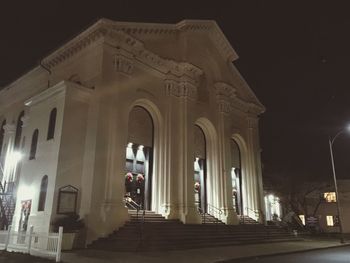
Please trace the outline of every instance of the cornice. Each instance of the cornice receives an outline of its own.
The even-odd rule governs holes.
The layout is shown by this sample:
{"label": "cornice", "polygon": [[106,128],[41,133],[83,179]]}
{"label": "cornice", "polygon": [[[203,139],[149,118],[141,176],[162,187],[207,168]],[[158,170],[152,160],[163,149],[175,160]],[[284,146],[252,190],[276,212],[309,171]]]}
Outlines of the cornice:
{"label": "cornice", "polygon": [[238,110],[245,113],[251,113],[255,115],[261,114],[265,110],[261,106],[251,102],[248,102],[240,98],[236,92],[236,88],[229,84],[224,82],[214,82],[214,87],[216,94],[216,99],[219,106],[219,111],[228,114],[234,110]]}
{"label": "cornice", "polygon": [[237,54],[231,45],[218,25],[214,20],[184,20],[175,25],[177,28],[184,31],[204,31],[209,32],[210,39],[214,42],[218,49],[221,54],[227,61],[232,62],[238,59],[238,55]]}
{"label": "cornice", "polygon": [[238,57],[236,53],[215,21],[207,20],[184,20],[176,24],[160,24],[121,22],[117,22],[106,19],[101,19],[89,28],[58,49],[42,60],[43,65],[49,68],[51,68],[59,64],[87,47],[112,32],[122,32],[128,36],[129,40],[128,44],[135,46],[142,46],[143,44],[131,36],[141,34],[151,34],[155,35],[197,31],[203,31],[207,32],[209,36],[215,44],[223,57],[231,62],[237,59]]}
{"label": "cornice", "polygon": [[65,81],[61,81],[55,85],[32,97],[25,101],[24,104],[27,106],[32,106],[37,104],[47,99],[60,93],[64,93],[65,91],[66,86]]}
{"label": "cornice", "polygon": [[227,60],[231,62],[238,59],[238,55],[233,48],[218,25],[214,20],[183,20],[176,24],[168,24],[146,23],[124,22],[117,22],[106,19],[102,20],[112,28],[116,30],[122,30],[128,34],[135,35],[141,35],[145,34],[150,35],[150,34],[157,35],[166,35],[177,34],[183,32],[205,32],[209,34],[210,39],[214,42],[222,56]]}

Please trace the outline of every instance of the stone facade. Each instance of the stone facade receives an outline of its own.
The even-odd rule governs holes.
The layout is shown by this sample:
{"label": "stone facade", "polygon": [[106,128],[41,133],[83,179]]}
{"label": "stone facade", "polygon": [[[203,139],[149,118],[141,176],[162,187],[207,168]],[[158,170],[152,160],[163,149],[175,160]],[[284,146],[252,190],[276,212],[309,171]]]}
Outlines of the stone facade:
{"label": "stone facade", "polygon": [[[177,218],[186,223],[200,223],[200,217],[195,203],[194,184],[195,135],[194,128],[199,127],[205,138],[205,174],[205,203],[224,212],[220,217],[226,224],[238,224],[238,219],[232,197],[232,153],[229,143],[234,140],[240,151],[240,213],[253,217],[264,208],[262,187],[258,119],[264,108],[232,63],[239,57],[214,21],[185,20],[177,24],[151,24],[118,22],[102,19],[42,60],[41,64],[5,88],[0,93],[0,121],[6,120],[1,162],[5,168],[2,178],[3,182],[11,180],[17,184],[17,202],[13,225],[19,229],[23,201],[31,200],[31,209],[28,224],[33,225],[39,231],[48,231],[53,220],[58,214],[59,189],[66,186],[73,186],[78,190],[76,212],[85,220],[88,230],[88,242],[112,232],[127,220],[128,213],[123,202],[125,191],[125,153],[129,138],[133,138],[132,131],[128,131],[130,114],[135,107],[141,107],[149,114],[153,122],[152,159],[149,164],[152,168],[152,180],[149,185],[150,209],[171,218]],[[15,132],[18,116],[24,110],[20,147],[14,148]],[[50,114],[56,108],[54,137],[49,139],[48,130]],[[35,158],[29,159],[33,141],[33,132],[38,129],[38,138]],[[48,176],[47,190],[43,196],[42,177]],[[22,158],[14,163],[9,161],[10,157],[19,152]],[[39,202],[45,196],[45,210],[38,211]]]}

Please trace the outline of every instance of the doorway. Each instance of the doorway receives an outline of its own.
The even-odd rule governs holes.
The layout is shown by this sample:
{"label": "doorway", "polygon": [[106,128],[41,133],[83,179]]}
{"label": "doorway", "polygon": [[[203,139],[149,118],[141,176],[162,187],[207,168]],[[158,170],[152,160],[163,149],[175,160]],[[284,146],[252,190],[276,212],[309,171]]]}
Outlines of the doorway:
{"label": "doorway", "polygon": [[231,139],[230,145],[231,151],[231,173],[232,191],[232,195],[233,207],[238,215],[242,215],[243,213],[242,187],[242,181],[241,152],[239,146],[235,140]]}
{"label": "doorway", "polygon": [[135,106],[131,111],[129,115],[128,134],[128,141],[126,149],[125,176],[125,196],[131,199],[132,205],[128,208],[135,209],[142,209],[151,210],[152,188],[152,178],[154,162],[153,157],[153,148],[154,134],[153,121],[151,116],[147,110],[139,106]]}
{"label": "doorway", "polygon": [[195,125],[194,132],[194,142],[195,146],[194,157],[194,187],[195,203],[198,209],[202,213],[207,213],[207,170],[206,145],[206,141],[205,136],[203,130],[199,126]]}

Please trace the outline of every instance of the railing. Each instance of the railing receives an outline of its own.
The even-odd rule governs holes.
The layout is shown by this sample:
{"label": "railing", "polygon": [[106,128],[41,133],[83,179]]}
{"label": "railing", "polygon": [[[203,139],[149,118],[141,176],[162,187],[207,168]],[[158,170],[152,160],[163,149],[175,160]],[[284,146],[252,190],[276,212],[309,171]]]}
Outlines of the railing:
{"label": "railing", "polygon": [[139,218],[139,214],[140,210],[142,210],[141,219],[139,226],[139,242],[138,247],[140,248],[142,247],[143,239],[144,226],[145,218],[145,211],[142,207],[142,206],[137,203],[130,197],[124,197],[124,199],[123,200],[127,208],[131,208],[135,210],[136,210],[136,217],[137,221]]}
{"label": "railing", "polygon": [[215,223],[218,224],[221,219],[222,213],[223,215],[223,210],[212,205],[208,203],[207,206],[207,208],[208,214],[212,215],[216,219]]}
{"label": "railing", "polygon": [[[244,208],[246,209],[246,215],[249,217],[254,219],[258,222],[261,222],[259,221],[264,220],[264,215],[262,211],[260,210],[256,210],[248,207]],[[243,224],[245,224],[245,216],[243,215],[242,214]]]}
{"label": "railing", "polygon": [[216,226],[220,221],[221,219],[221,217],[224,212],[223,210],[214,206],[210,204],[207,204],[207,211],[205,211],[200,207],[198,206],[197,208],[199,213],[201,214],[202,218],[202,223],[205,224],[206,224],[206,215],[210,215],[210,216],[214,217]]}
{"label": "railing", "polygon": [[32,225],[28,232],[23,232],[12,231],[11,227],[10,225],[7,231],[0,231],[0,249],[11,251],[26,253],[38,256],[55,258],[56,262],[60,262],[61,258],[61,248],[63,232],[63,227],[59,227],[59,233],[35,233]]}

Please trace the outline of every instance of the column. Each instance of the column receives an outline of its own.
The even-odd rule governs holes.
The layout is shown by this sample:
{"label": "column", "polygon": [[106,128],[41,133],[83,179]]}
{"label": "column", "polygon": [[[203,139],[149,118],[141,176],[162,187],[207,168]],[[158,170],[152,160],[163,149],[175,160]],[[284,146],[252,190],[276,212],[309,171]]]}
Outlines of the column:
{"label": "column", "polygon": [[199,213],[195,205],[194,194],[194,171],[193,162],[194,156],[193,141],[193,135],[194,121],[191,115],[191,108],[196,97],[196,86],[188,82],[177,79],[170,82],[172,84],[167,86],[167,91],[170,96],[176,97],[178,108],[179,109],[177,113],[172,116],[176,116],[177,130],[178,131],[177,142],[173,141],[174,145],[173,151],[175,151],[178,156],[177,174],[178,178],[178,197],[179,217],[181,221],[187,224],[201,224],[201,219]]}
{"label": "column", "polygon": [[232,111],[231,103],[232,103],[231,99],[235,96],[235,88],[223,82],[219,82],[214,84],[216,92],[216,98],[218,105],[219,113],[218,111],[219,125],[218,129],[219,149],[219,171],[221,184],[221,188],[219,191],[222,197],[220,207],[224,210],[225,216],[223,219],[226,224],[232,224],[234,225],[239,224],[239,220],[237,214],[233,208],[232,195],[231,169],[229,160],[230,154],[229,141],[231,134],[226,135],[225,122],[226,119]]}
{"label": "column", "polygon": [[[106,139],[107,141],[105,151],[106,149],[106,172],[104,192],[104,199],[101,206],[101,210],[102,222],[104,230],[104,234],[108,234],[125,223],[129,216],[123,201],[124,191],[124,178],[125,154],[127,135],[125,127],[127,124],[127,120],[128,116],[126,111],[127,107],[123,107],[121,103],[117,103],[110,99],[106,105],[105,105],[103,114],[101,118],[105,118],[106,122],[104,124]],[[99,176],[97,173],[95,176]]]}

